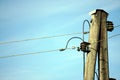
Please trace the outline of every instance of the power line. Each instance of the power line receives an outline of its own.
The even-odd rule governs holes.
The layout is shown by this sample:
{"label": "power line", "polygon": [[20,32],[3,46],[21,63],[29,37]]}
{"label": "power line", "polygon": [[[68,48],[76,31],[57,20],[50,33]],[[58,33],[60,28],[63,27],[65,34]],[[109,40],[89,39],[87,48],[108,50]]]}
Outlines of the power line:
{"label": "power line", "polygon": [[120,25],[118,25],[113,28],[115,28],[120,27]]}
{"label": "power line", "polygon": [[109,38],[110,39],[117,36],[120,36],[120,32],[119,34],[113,35],[107,38]]}
{"label": "power line", "polygon": [[58,37],[68,36],[72,35],[83,34],[88,34],[90,32],[86,32],[82,33],[83,32],[79,33],[81,32],[75,32],[77,33],[64,34],[52,36],[47,36],[35,38],[31,38],[22,40],[16,40],[12,41],[0,42],[0,44],[7,44],[14,43],[27,41],[36,40],[45,39]]}
{"label": "power line", "polygon": [[[32,38],[21,40],[16,40],[3,42],[0,42],[0,46],[2,44],[6,44],[15,43],[27,41],[36,40],[44,39],[51,38],[60,37],[73,35],[82,34],[88,34],[89,32],[88,31],[84,32],[84,28],[83,28],[83,32],[79,33],[81,32],[72,33],[66,34],[57,35],[53,36],[45,36],[36,38]],[[89,24],[88,20],[85,20],[83,23],[83,27],[85,23],[86,22],[88,22],[90,28],[90,22]],[[115,28],[120,27],[120,25],[118,25],[113,28]],[[84,38],[84,35],[83,36]]]}
{"label": "power line", "polygon": [[[107,38],[109,39],[113,38],[117,36],[120,36],[120,32],[119,34],[116,34],[109,37]],[[103,40],[99,40],[98,42],[104,41],[104,38]]]}
{"label": "power line", "polygon": [[20,54],[15,54],[4,56],[0,56],[0,58],[4,58],[13,57],[21,56],[34,54],[44,53],[57,51],[59,50],[57,49],[53,50],[49,50],[45,51],[33,52]]}
{"label": "power line", "polygon": [[[90,32],[87,31],[85,32],[80,32],[82,33],[78,32],[74,33],[64,34],[52,36],[45,36],[36,38],[32,38],[21,40],[16,40],[3,42],[0,42],[0,46],[2,44],[6,44],[15,43],[28,41],[35,40],[45,39],[59,37],[68,36],[73,35],[82,34],[88,34]],[[118,25],[113,28],[115,28],[120,27],[120,25]],[[85,23],[84,21],[84,23],[83,26]],[[87,22],[87,21],[86,20],[86,22]],[[90,27],[90,24],[89,25]],[[84,28],[83,29],[84,31]],[[83,36],[84,36],[85,35],[83,35]]]}
{"label": "power line", "polygon": [[[45,53],[58,51],[61,49],[55,49],[53,50],[49,50],[36,52],[25,53],[21,54],[15,54],[4,56],[0,56],[0,59],[3,58],[15,57],[20,56],[29,55],[36,54]],[[120,36],[120,34],[116,34],[111,36],[107,39],[115,38],[113,37]],[[74,49],[78,47],[73,47],[71,48],[66,48],[69,49]],[[103,41],[105,39],[98,41],[99,42]]]}
{"label": "power line", "polygon": [[[120,36],[120,32],[119,34],[116,34],[109,37],[107,38],[110,39],[116,37],[116,36]],[[91,43],[93,44],[98,43],[104,41],[106,39],[103,39],[96,42]],[[95,50],[97,50],[93,48],[91,47],[90,47],[91,49]]]}
{"label": "power line", "polygon": [[[15,57],[20,56],[31,55],[36,54],[45,53],[58,51],[61,49],[55,49],[53,50],[48,50],[36,52],[32,52],[20,54],[15,54],[4,56],[0,56],[0,59],[4,58]],[[77,47],[73,47],[71,48],[66,48],[69,49],[75,49]]]}

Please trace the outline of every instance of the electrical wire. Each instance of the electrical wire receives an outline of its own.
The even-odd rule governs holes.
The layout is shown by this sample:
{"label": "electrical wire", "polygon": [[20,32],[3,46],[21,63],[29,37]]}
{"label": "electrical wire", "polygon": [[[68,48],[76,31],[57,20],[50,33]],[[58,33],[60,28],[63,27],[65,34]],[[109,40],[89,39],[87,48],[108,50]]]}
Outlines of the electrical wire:
{"label": "electrical wire", "polygon": [[[0,56],[0,58],[5,58],[14,57],[27,55],[36,54],[42,53],[53,52],[61,50],[59,49],[55,49],[53,50],[49,50],[36,52],[27,53],[21,54],[15,54],[4,56]],[[107,39],[115,38],[113,37],[120,36],[120,34],[116,34],[111,36]],[[69,49],[74,49],[78,47],[73,47],[71,48],[66,48]],[[104,40],[101,40],[97,42],[103,41]]]}
{"label": "electrical wire", "polygon": [[[85,75],[85,52],[83,52],[83,79],[84,79],[84,75]],[[85,22],[87,22],[89,26],[89,28],[90,28],[90,22],[88,20],[85,19],[83,22],[83,33],[84,33]],[[83,42],[84,42],[84,34],[83,34]],[[90,30],[90,29],[89,29]]]}
{"label": "electrical wire", "polygon": [[[83,22],[83,34],[85,31],[84,30],[85,22],[87,22],[89,26],[90,29],[90,24],[88,20],[85,19]],[[84,39],[84,33],[83,35],[83,41]]]}
{"label": "electrical wire", "polygon": [[14,43],[27,41],[36,40],[44,39],[53,38],[60,37],[73,35],[82,34],[88,34],[90,32],[79,33],[81,32],[78,32],[74,33],[64,34],[52,36],[47,36],[35,38],[31,38],[22,40],[16,40],[4,42],[0,42],[0,44],[7,44]]}
{"label": "electrical wire", "polygon": [[117,36],[120,36],[120,32],[119,34],[111,35],[113,36],[108,37],[108,39],[110,39]]}
{"label": "electrical wire", "polygon": [[[107,38],[109,39],[119,36],[120,36],[120,32],[119,34],[116,34],[109,37]],[[95,44],[103,41],[106,39],[101,39],[103,40],[100,40],[96,42],[91,43],[91,44]],[[91,47],[88,48],[95,50],[96,52],[97,50]]]}
{"label": "electrical wire", "polygon": [[[19,54],[15,54],[4,56],[0,56],[0,59],[3,58],[15,57],[20,56],[31,55],[36,54],[45,53],[58,51],[61,49],[55,49],[53,50],[48,50],[36,52],[32,52]],[[76,47],[75,46],[71,48],[66,48],[69,49],[75,49]]]}
{"label": "electrical wire", "polygon": [[[113,35],[107,38],[109,39],[113,38],[117,36],[120,36],[120,33]],[[103,40],[100,40],[96,42],[95,42],[92,44],[104,41],[106,39],[101,39]]]}
{"label": "electrical wire", "polygon": [[113,28],[115,28],[120,27],[120,25],[118,25]]}
{"label": "electrical wire", "polygon": [[60,49],[59,51],[63,51],[67,49],[69,42],[73,39],[79,39],[83,41],[84,40],[80,37],[73,37],[68,40],[66,45],[65,48]]}
{"label": "electrical wire", "polygon": [[[109,39],[119,36],[120,36],[120,32],[119,34],[116,34],[109,37],[107,38]],[[106,39],[101,39],[103,40],[100,40],[94,43],[96,43],[101,42],[105,40]],[[99,77],[96,71],[95,72],[96,75],[98,80],[99,80]],[[96,49],[92,48],[90,49],[94,49],[94,50]]]}
{"label": "electrical wire", "polygon": [[[2,44],[8,44],[15,43],[28,41],[35,40],[45,39],[50,38],[60,37],[74,35],[81,34],[88,34],[89,32],[88,31],[84,32],[84,28],[83,28],[83,32],[79,33],[81,32],[67,34],[58,35],[52,36],[45,36],[36,38],[32,38],[21,40],[16,40],[3,42],[0,42],[0,46]],[[86,21],[89,25],[90,27],[90,24],[88,20],[84,20],[83,25],[83,27],[85,23]],[[115,28],[120,27],[120,25],[118,25],[113,28]],[[84,35],[83,36],[83,41],[84,39]]]}

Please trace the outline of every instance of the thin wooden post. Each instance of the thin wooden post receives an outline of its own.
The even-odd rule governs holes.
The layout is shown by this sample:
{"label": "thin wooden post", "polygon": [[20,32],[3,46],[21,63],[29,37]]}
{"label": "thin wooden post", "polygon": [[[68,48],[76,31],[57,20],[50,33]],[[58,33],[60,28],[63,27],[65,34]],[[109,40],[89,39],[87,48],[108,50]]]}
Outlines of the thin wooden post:
{"label": "thin wooden post", "polygon": [[102,10],[101,13],[101,20],[100,25],[101,23],[100,28],[100,33],[99,40],[100,40],[99,44],[98,57],[98,61],[99,75],[99,80],[109,80],[109,72],[108,57],[108,40],[107,36],[108,38],[107,33],[107,26],[106,25],[108,13],[106,13],[106,12]]}
{"label": "thin wooden post", "polygon": [[89,53],[87,55],[85,67],[85,75],[84,80],[94,80],[95,71],[96,59],[98,47],[98,44],[100,32],[100,26],[101,12],[100,10],[94,10],[96,11],[92,11],[91,14],[91,19],[92,17],[91,22],[90,32],[89,43],[91,44],[91,48]]}

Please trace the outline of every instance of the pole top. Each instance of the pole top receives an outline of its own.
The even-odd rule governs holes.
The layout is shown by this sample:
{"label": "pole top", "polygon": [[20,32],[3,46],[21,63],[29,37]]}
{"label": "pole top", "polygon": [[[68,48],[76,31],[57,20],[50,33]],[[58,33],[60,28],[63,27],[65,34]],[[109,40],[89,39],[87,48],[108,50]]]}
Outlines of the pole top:
{"label": "pole top", "polygon": [[99,11],[106,13],[108,16],[108,13],[102,9],[98,9],[94,10],[88,13],[90,14],[88,15],[92,15],[98,12]]}

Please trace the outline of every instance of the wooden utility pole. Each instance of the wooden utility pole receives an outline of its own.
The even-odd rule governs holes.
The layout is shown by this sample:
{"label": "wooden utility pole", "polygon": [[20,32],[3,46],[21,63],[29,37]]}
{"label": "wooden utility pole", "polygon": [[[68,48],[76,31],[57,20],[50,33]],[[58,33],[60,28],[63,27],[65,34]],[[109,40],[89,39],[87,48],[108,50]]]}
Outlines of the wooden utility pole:
{"label": "wooden utility pole", "polygon": [[91,22],[90,33],[89,42],[91,45],[90,51],[87,55],[85,67],[85,73],[84,80],[94,80],[95,73],[95,69],[96,63],[97,51],[99,54],[99,62],[98,62],[100,67],[98,68],[100,68],[99,71],[100,80],[108,80],[108,58],[107,54],[108,56],[107,36],[107,32],[106,23],[107,15],[108,15],[105,11],[98,9],[96,10],[91,12],[91,19],[92,17]]}
{"label": "wooden utility pole", "polygon": [[99,47],[98,52],[98,64],[99,76],[99,80],[109,80],[109,71],[108,56],[108,40],[107,36],[108,38],[107,33],[107,25],[106,25],[108,13],[106,13],[106,12],[102,10],[101,13],[100,29],[100,33],[99,40],[100,41],[99,44],[98,49]]}
{"label": "wooden utility pole", "polygon": [[90,32],[89,43],[91,44],[91,48],[89,53],[87,55],[85,67],[85,73],[84,80],[94,80],[95,69],[96,61],[97,52],[98,48],[97,50],[98,46],[98,44],[100,32],[100,23],[101,15],[101,11],[97,10],[93,11],[91,13],[91,19],[92,17],[91,21]]}

